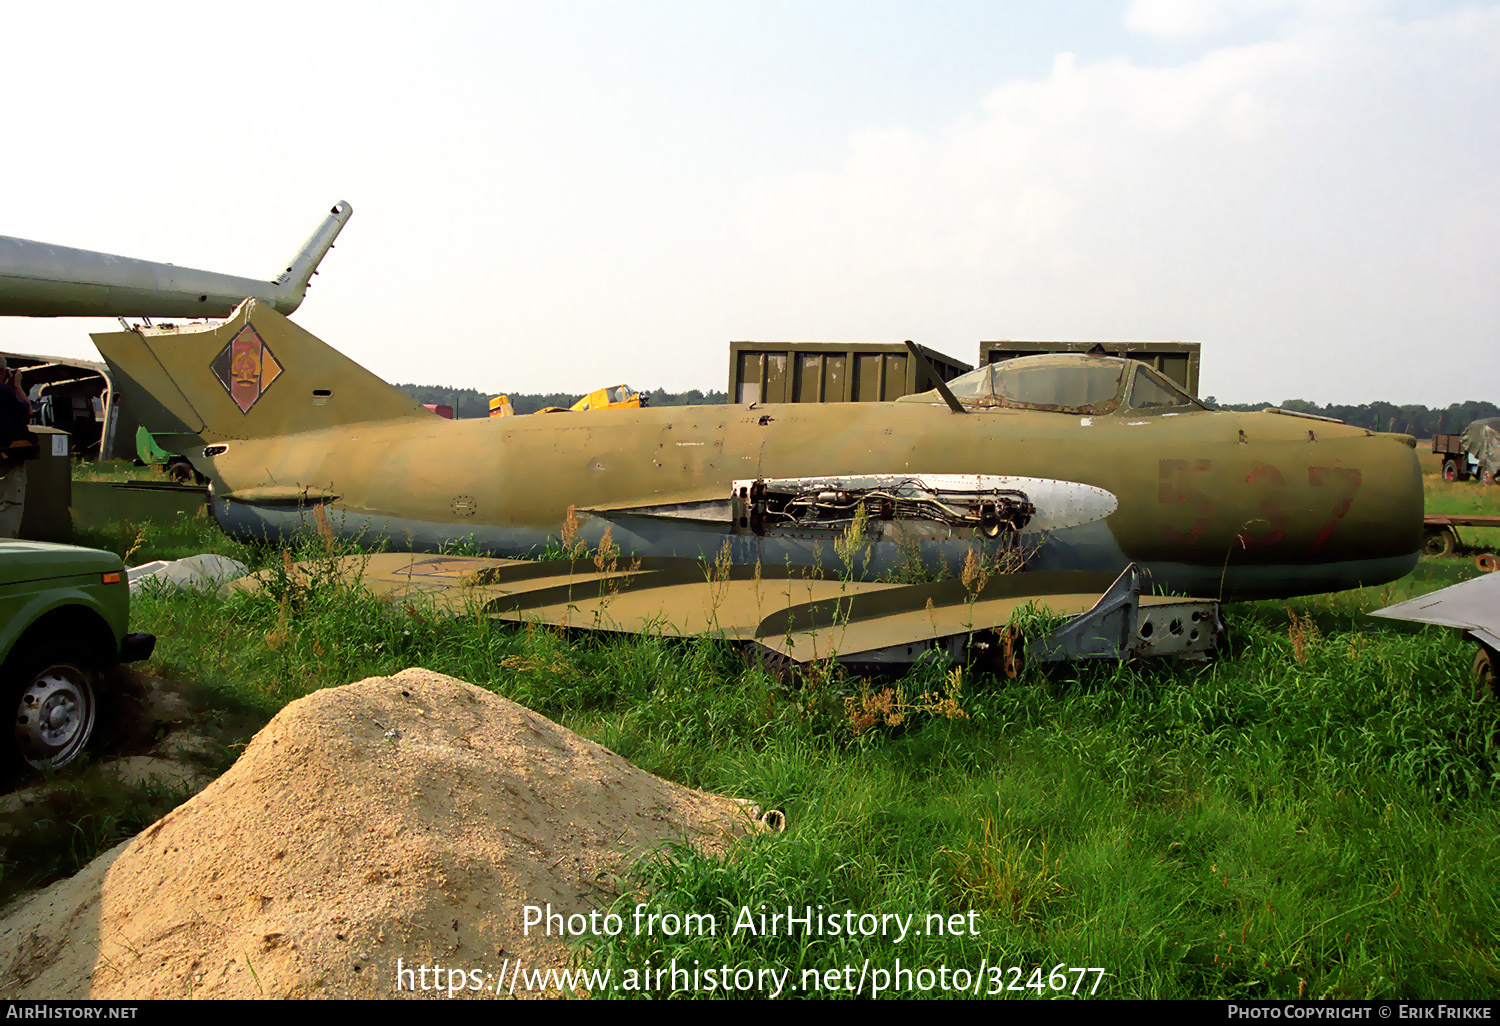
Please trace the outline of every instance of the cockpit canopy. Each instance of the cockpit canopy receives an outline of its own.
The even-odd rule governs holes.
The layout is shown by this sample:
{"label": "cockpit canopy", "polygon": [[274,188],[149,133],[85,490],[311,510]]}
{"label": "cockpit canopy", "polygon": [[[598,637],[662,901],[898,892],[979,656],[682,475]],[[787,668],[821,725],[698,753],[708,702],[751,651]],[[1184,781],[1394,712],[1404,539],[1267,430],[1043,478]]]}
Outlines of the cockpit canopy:
{"label": "cockpit canopy", "polygon": [[[1208,409],[1154,369],[1136,360],[1083,354],[1046,354],[1007,360],[985,366],[946,382],[949,389],[963,406],[982,410],[998,408],[1020,409],[1088,415],[1104,415],[1119,411],[1137,414],[1198,411]],[[908,402],[943,403],[938,391],[932,390],[895,400]]]}

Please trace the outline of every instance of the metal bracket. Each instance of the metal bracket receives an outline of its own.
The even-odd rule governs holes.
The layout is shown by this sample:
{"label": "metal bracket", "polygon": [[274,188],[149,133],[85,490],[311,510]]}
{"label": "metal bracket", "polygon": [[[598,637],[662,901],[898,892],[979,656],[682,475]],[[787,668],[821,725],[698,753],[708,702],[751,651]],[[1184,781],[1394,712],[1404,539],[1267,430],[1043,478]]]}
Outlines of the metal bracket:
{"label": "metal bracket", "polygon": [[1140,599],[1145,573],[1134,563],[1127,567],[1092,608],[1068,621],[1044,638],[1027,641],[1027,658],[1040,662],[1051,662],[1089,658],[1124,658],[1128,656],[1201,655],[1214,647],[1223,628],[1216,601],[1189,599],[1152,603],[1143,610]]}

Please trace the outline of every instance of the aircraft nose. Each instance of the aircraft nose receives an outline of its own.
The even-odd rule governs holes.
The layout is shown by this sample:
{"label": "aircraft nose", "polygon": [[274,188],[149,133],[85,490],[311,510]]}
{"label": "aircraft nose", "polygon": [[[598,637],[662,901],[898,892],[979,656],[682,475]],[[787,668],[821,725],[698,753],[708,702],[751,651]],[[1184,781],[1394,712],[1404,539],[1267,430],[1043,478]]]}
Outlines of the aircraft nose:
{"label": "aircraft nose", "polygon": [[1413,561],[1421,549],[1424,501],[1419,461],[1413,445],[1405,438],[1370,434],[1333,444],[1344,451],[1334,460],[1319,461],[1330,465],[1309,467],[1309,483],[1329,489],[1330,511],[1342,522],[1327,524],[1319,540],[1331,545],[1336,534],[1344,536],[1339,548],[1349,552],[1328,551],[1331,558],[1380,558],[1411,557]]}

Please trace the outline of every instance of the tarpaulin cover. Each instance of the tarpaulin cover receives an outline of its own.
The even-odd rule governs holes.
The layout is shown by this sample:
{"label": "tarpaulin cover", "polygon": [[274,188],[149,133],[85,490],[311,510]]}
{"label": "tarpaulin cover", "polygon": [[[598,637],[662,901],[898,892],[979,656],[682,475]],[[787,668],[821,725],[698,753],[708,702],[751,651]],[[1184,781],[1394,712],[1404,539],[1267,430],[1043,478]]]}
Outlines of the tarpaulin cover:
{"label": "tarpaulin cover", "polygon": [[1500,418],[1490,418],[1473,421],[1465,430],[1462,437],[1465,449],[1478,460],[1481,469],[1489,469],[1493,475],[1500,474]]}

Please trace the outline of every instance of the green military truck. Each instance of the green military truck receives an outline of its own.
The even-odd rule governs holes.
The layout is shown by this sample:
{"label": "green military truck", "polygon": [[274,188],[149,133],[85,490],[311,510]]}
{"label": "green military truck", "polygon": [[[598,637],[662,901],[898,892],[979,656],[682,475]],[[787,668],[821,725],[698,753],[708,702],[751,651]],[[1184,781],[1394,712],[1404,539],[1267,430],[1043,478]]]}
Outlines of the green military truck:
{"label": "green military truck", "polygon": [[7,778],[30,769],[56,768],[75,760],[87,745],[97,718],[106,676],[116,665],[149,658],[156,639],[150,634],[128,633],[129,586],[121,559],[114,553],[54,543],[0,539],[0,701],[11,720],[11,730],[0,731],[0,763]]}
{"label": "green military truck", "polygon": [[205,485],[209,482],[205,476],[196,472],[191,463],[185,456],[169,452],[157,444],[155,435],[142,425],[136,430],[136,462],[140,465],[157,467],[173,481],[183,484],[194,484]]}
{"label": "green military truck", "polygon": [[1500,484],[1500,417],[1475,420],[1460,434],[1440,434],[1433,436],[1432,451],[1443,456],[1442,477],[1449,482],[1476,479],[1487,485]]}

